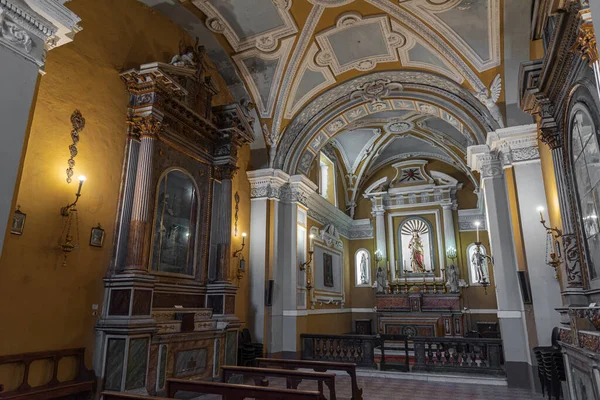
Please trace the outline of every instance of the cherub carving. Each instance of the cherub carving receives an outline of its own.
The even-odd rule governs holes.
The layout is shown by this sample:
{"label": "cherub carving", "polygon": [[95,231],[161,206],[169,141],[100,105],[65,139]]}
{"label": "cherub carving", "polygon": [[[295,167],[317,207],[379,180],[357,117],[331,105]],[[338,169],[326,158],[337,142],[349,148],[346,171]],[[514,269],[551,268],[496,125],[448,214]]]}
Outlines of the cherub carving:
{"label": "cherub carving", "polygon": [[179,54],[175,55],[169,64],[180,67],[197,68],[199,64],[206,69],[206,64],[204,59],[206,52],[204,46],[199,45],[199,38],[197,37],[194,46],[187,45],[186,47],[184,40],[181,40],[179,44]]}
{"label": "cherub carving", "polygon": [[485,105],[494,119],[498,123],[501,128],[505,127],[503,116],[498,105],[496,104],[501,94],[502,88],[502,82],[500,74],[498,74],[493,81],[491,85],[489,90],[484,88],[479,92],[474,94],[478,100]]}

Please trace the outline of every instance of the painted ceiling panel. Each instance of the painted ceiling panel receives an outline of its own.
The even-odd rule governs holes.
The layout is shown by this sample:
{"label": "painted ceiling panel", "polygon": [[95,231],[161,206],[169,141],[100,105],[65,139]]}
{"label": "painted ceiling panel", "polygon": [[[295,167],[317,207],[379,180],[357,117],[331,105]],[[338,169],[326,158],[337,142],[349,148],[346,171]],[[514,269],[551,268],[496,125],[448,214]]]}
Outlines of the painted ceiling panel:
{"label": "painted ceiling panel", "polygon": [[468,5],[462,6],[460,5],[447,11],[437,14],[439,18],[462,38],[476,53],[482,60],[488,60],[490,57],[489,34],[489,11],[488,4],[489,0],[471,0]]}
{"label": "painted ceiling panel", "polygon": [[218,11],[231,27],[239,38],[243,39],[255,35],[260,34],[282,27],[284,24],[272,0],[210,0],[210,2]]}
{"label": "painted ceiling panel", "polygon": [[273,84],[275,75],[279,61],[277,60],[268,60],[255,57],[247,58],[243,62],[248,70],[258,90],[264,104],[266,104]]}
{"label": "painted ceiling panel", "polygon": [[466,146],[468,145],[467,140],[461,133],[448,123],[438,118],[429,118],[425,123],[425,125],[436,130],[447,134],[462,145]]}
{"label": "painted ceiling panel", "polygon": [[388,54],[388,49],[378,21],[363,25],[358,25],[330,35],[329,40],[336,56],[341,66],[344,66],[360,59]]}
{"label": "painted ceiling panel", "polygon": [[335,138],[342,147],[345,153],[347,158],[351,164],[354,164],[363,149],[375,135],[374,129],[361,129],[357,130],[344,132],[336,136]]}
{"label": "painted ceiling panel", "polygon": [[294,97],[292,104],[294,105],[304,96],[312,90],[327,81],[327,79],[323,73],[319,71],[313,71],[309,69],[306,69],[301,79]]}
{"label": "painted ceiling panel", "polygon": [[[436,55],[419,43],[416,43],[413,48],[408,51],[409,55],[411,61],[413,61],[425,64],[430,64],[436,66],[441,69],[448,70],[444,62]],[[448,71],[448,74],[452,74],[452,72]]]}
{"label": "painted ceiling panel", "polygon": [[380,154],[373,162],[374,165],[382,161],[400,154],[413,153],[423,153],[421,152],[445,155],[443,151],[435,147],[428,143],[413,136],[406,136],[406,137],[394,139]]}

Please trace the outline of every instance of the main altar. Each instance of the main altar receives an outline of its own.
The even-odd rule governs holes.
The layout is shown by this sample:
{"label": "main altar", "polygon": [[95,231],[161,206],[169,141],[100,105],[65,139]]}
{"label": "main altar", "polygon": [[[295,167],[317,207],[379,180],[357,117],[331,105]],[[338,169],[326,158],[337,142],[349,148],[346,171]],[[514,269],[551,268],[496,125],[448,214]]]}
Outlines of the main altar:
{"label": "main altar", "polygon": [[[430,337],[456,337],[465,335],[463,288],[479,284],[487,278],[487,266],[476,262],[479,258],[473,255],[478,251],[479,231],[475,243],[463,245],[458,237],[454,216],[458,214],[457,193],[464,185],[445,173],[431,170],[426,160],[412,160],[393,164],[397,174],[391,179],[385,177],[375,182],[365,190],[365,197],[371,200],[373,216],[375,220],[375,246],[373,265],[374,286],[376,290],[376,325],[378,333],[383,334]],[[473,219],[483,222],[483,216],[474,212]],[[466,268],[461,273],[457,257]],[[360,272],[360,280],[366,275]],[[358,268],[364,270],[364,265]]]}

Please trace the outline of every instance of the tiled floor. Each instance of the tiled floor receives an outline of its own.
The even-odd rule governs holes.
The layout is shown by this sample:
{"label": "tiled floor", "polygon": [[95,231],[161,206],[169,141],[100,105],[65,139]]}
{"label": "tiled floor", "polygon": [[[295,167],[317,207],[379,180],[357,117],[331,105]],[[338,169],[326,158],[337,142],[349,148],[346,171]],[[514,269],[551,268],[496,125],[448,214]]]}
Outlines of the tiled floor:
{"label": "tiled floor", "polygon": [[[479,385],[472,383],[458,383],[430,382],[421,380],[395,379],[375,377],[364,377],[358,376],[358,386],[363,388],[363,400],[434,400],[438,399],[451,400],[543,400],[542,396],[525,390],[515,389],[510,389],[505,386],[489,385]],[[351,398],[350,378],[346,375],[337,375],[336,380],[336,396],[338,400],[347,400]],[[304,382],[300,384],[299,389],[316,390],[316,384],[312,382]],[[271,387],[285,387],[285,381],[276,379],[269,379]],[[202,396],[197,399],[203,400],[216,399],[217,397]],[[326,398],[330,397],[326,389]]]}

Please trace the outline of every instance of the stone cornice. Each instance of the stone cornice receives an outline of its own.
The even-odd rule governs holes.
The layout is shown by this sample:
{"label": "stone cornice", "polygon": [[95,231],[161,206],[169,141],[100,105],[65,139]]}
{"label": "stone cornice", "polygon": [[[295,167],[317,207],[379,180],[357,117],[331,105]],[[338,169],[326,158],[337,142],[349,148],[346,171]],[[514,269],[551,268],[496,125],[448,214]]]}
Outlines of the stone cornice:
{"label": "stone cornice", "polygon": [[488,133],[487,144],[491,151],[498,152],[504,166],[510,166],[514,164],[525,162],[539,160],[538,135],[538,129],[536,124],[532,124],[502,129]]}
{"label": "stone cornice", "polygon": [[250,195],[251,199],[279,199],[280,197],[281,187],[287,183],[289,179],[289,175],[282,171],[270,168],[272,169],[265,169],[250,171],[247,172],[247,176],[251,187]]}
{"label": "stone cornice", "polygon": [[7,47],[38,66],[42,69],[44,65],[47,51],[73,40],[74,35],[82,29],[77,24],[81,19],[64,6],[65,0],[0,0],[0,45]]}

